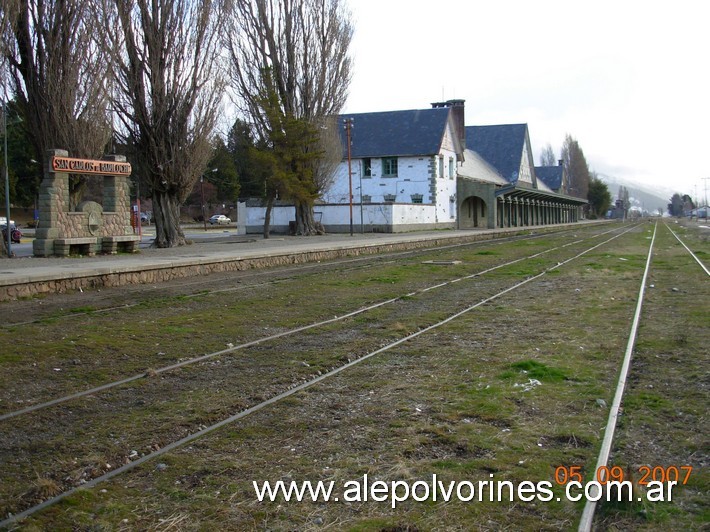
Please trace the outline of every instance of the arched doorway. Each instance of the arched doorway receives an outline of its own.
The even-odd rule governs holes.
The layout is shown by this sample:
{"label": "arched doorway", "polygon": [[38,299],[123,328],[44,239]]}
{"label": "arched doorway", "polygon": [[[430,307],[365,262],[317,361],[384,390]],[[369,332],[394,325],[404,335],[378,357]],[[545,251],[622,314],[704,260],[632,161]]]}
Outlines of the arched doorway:
{"label": "arched doorway", "polygon": [[477,196],[470,196],[463,201],[460,214],[460,228],[464,229],[471,228],[487,228],[487,206],[484,200]]}

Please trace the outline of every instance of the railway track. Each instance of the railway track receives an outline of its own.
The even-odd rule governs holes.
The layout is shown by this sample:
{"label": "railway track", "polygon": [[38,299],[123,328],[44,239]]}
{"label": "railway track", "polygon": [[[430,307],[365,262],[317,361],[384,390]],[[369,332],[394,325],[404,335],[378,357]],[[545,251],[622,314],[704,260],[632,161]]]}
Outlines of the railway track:
{"label": "railway track", "polygon": [[[142,379],[202,362],[217,357],[223,356],[282,338],[343,321],[384,306],[459,282],[473,279],[494,271],[528,260],[534,259],[584,241],[579,239],[547,249],[542,251],[493,266],[484,270],[428,286],[351,311],[339,316],[262,337],[261,338],[195,357],[188,358],[176,363],[164,366],[106,383],[86,390],[82,390],[0,415],[0,421],[18,416],[98,393]],[[210,294],[221,293],[231,291],[235,288],[226,288],[206,292]],[[611,229],[594,235],[590,238],[596,238],[616,231]],[[459,244],[454,246],[446,246],[441,249],[457,249],[463,245]],[[117,310],[127,308],[123,306],[104,310]],[[397,256],[410,255],[415,252],[406,252]],[[347,273],[348,270],[339,269],[340,273]],[[205,292],[192,295],[205,296]],[[72,316],[75,314],[66,314],[63,316]]]}
{"label": "railway track", "polygon": [[[638,299],[630,329],[626,348],[619,372],[616,388],[599,454],[597,458],[595,471],[611,472],[610,457],[620,415],[628,378],[630,373],[643,313],[643,305],[647,288],[649,284],[648,280],[651,270],[654,247],[658,225],[656,223],[649,248],[643,276],[639,290]],[[592,498],[586,501],[578,528],[578,532],[588,532],[592,530],[598,505],[598,500],[602,498],[601,488],[595,487]],[[710,276],[710,271],[700,259],[668,224],[664,223],[664,227],[686,251],[688,256],[692,258],[706,276]],[[677,465],[670,464],[645,466],[651,471],[677,468]],[[621,478],[610,478],[610,474],[606,473],[605,481],[614,480],[623,480],[623,473]],[[693,467],[687,464],[681,467],[688,471]],[[659,477],[659,481],[667,482],[664,477]],[[674,478],[679,483],[683,482],[678,478]],[[655,287],[652,283],[651,289]],[[658,480],[653,476],[653,480]]]}
{"label": "railway track", "polygon": [[[36,323],[48,319],[54,320],[63,319],[74,321],[81,318],[98,314],[124,311],[139,306],[147,299],[154,297],[165,297],[164,292],[173,297],[198,298],[216,294],[237,292],[282,282],[290,282],[308,275],[317,275],[327,272],[337,271],[345,275],[363,269],[370,269],[377,265],[387,264],[403,258],[423,256],[431,254],[431,248],[419,248],[411,250],[367,255],[318,263],[295,264],[287,267],[279,267],[255,271],[240,271],[197,278],[178,279],[169,283],[169,288],[163,283],[152,285],[129,285],[116,289],[105,289],[104,292],[113,295],[105,297],[106,305],[86,309],[82,294],[63,295],[61,299],[65,302],[60,306],[50,305],[38,306],[31,301],[21,302],[22,312],[8,316],[0,325],[0,329],[10,329]],[[515,242],[539,239],[551,234],[561,235],[578,233],[578,229],[567,227],[554,231],[548,231],[544,233],[529,232],[519,235],[493,239],[451,244],[437,247],[438,252],[453,251],[484,246],[500,246]],[[34,315],[31,319],[20,319],[23,312]],[[214,286],[220,282],[219,288]]]}
{"label": "railway track", "polygon": [[[258,280],[256,284],[246,285],[241,283],[241,276],[226,287],[223,277],[217,276],[218,281],[188,282],[190,290],[186,293],[182,290],[168,295],[147,293],[134,305],[123,304],[99,310],[53,302],[56,308],[43,316],[24,323],[36,326],[48,343],[67,343],[67,334],[92,328],[91,343],[79,334],[69,344],[85,344],[79,346],[84,352],[90,350],[98,366],[92,369],[115,377],[108,381],[104,378],[94,386],[84,386],[88,390],[132,381],[148,373],[160,373],[165,369],[188,364],[193,360],[198,362],[211,357],[211,353],[223,354],[246,344],[257,344],[275,333],[260,334],[260,331],[279,331],[277,335],[282,336],[332,322],[332,316],[345,316],[383,302],[382,293],[389,295],[384,300],[396,300],[410,293],[431,288],[430,279],[437,278],[447,283],[452,277],[447,273],[423,278],[407,285],[408,291],[402,291],[401,286],[389,287],[389,278],[368,274],[374,266],[368,263],[354,268],[349,260],[344,267],[340,264],[311,265],[295,268],[291,277],[281,278],[282,271],[273,272],[278,278],[261,281],[268,273],[260,272],[248,278]],[[322,307],[314,311],[311,319],[305,312],[295,327],[284,327],[278,322],[295,321],[288,317],[274,316],[271,292],[282,293],[290,289],[289,299],[299,294],[301,283],[308,283],[328,272],[334,275],[361,276],[363,288],[377,290],[370,296],[366,293],[350,306],[334,305],[326,293]],[[225,316],[204,320],[194,327],[198,333],[188,338],[190,345],[197,346],[203,339],[206,346],[220,346],[210,351],[189,352],[181,342],[175,345],[170,335],[163,334],[162,328],[173,329],[194,321],[192,313],[200,313],[205,308],[222,307],[221,302],[238,290],[249,293],[245,297],[267,301],[266,306],[270,306],[268,319],[251,319],[243,314],[253,311],[254,305],[232,308],[237,319],[230,322],[237,327],[224,327],[219,338],[210,330],[219,328],[214,322],[226,322]],[[468,250],[481,269],[501,267],[496,249],[504,243],[495,241],[483,252],[474,251],[481,248],[477,243],[449,246],[424,254],[418,250],[383,256],[378,264],[381,268],[399,264],[416,267],[427,258],[445,259],[458,256],[464,250]],[[0,396],[0,416],[11,417],[15,416],[6,405],[32,403],[27,408],[33,410],[37,403],[43,403],[85,392],[76,390],[77,384],[55,375],[43,388],[34,391],[34,396],[29,392],[35,378],[30,370],[25,387],[21,383],[17,389],[8,388],[6,401]],[[116,352],[112,342],[104,342],[104,329],[115,330],[114,314],[121,314],[124,321],[130,312],[135,322],[143,322],[140,333],[130,334],[139,347],[123,350],[121,363],[115,363]],[[55,371],[57,366],[76,365],[77,360],[72,353],[48,358],[47,353],[35,353],[36,345],[30,344],[9,355],[15,357],[36,356],[46,364],[44,371]],[[535,243],[540,241],[534,235],[508,240],[508,244],[520,245],[514,252],[505,251],[514,264],[530,254],[534,258],[539,254],[529,252],[539,250],[544,254],[544,248]],[[576,233],[563,232],[562,247],[583,238]],[[169,315],[160,322],[153,320],[153,310],[162,308],[170,308]],[[20,309],[9,314],[16,316],[23,315],[28,302],[20,302]],[[589,238],[597,238],[609,231],[591,231]],[[154,343],[157,353],[144,352],[151,349],[154,338],[162,341]],[[6,338],[10,341],[16,334],[8,331]],[[115,293],[111,292],[105,296],[112,301]],[[139,370],[129,377],[132,366]],[[310,306],[316,306],[317,301],[309,301]],[[385,290],[379,291],[378,282]],[[55,311],[58,303],[61,312]],[[70,368],[75,373],[81,370]]]}
{"label": "railway track", "polygon": [[[476,309],[486,306],[530,284],[540,283],[543,278],[634,230],[636,226],[617,229],[611,237],[598,232],[588,237],[601,240],[590,247],[582,237],[476,271],[453,277],[360,307],[332,318],[293,328],[135,375],[3,414],[0,418],[7,431],[3,433],[3,448],[8,449],[4,461],[17,452],[27,462],[5,469],[31,484],[32,479],[28,472],[55,468],[50,475],[62,491],[34,505],[29,504],[38,494],[27,488],[15,490],[33,494],[23,499],[20,493],[11,517],[1,524],[7,526],[65,498],[79,489],[92,487],[202,438],[211,433],[316,385],[340,375],[363,362],[446,326]],[[121,427],[131,421],[144,427],[142,435],[129,443],[120,436]],[[89,460],[79,459],[78,467],[52,465],[69,459],[80,452],[96,455]],[[73,428],[75,433],[65,451],[53,452],[53,442],[65,437]],[[237,374],[242,376],[242,384],[231,402],[224,402],[224,396],[233,384]],[[94,426],[80,428],[84,419],[93,419]],[[116,405],[128,405],[132,408],[116,414]],[[188,399],[195,392],[201,396],[196,402]],[[329,346],[329,353],[321,354],[323,344]],[[236,356],[238,351],[247,351],[250,356]],[[129,449],[151,449],[134,453],[125,451]],[[30,447],[36,451],[32,457],[27,456]],[[101,436],[114,441],[100,443]],[[250,362],[261,361],[256,369]],[[175,410],[182,413],[175,419]]]}

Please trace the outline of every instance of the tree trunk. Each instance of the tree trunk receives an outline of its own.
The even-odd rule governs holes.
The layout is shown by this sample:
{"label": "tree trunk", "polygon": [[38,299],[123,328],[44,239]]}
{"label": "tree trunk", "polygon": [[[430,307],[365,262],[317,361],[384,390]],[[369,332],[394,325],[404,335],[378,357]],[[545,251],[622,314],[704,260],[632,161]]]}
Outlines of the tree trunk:
{"label": "tree trunk", "polygon": [[87,188],[87,177],[82,175],[77,175],[71,174],[69,181],[69,211],[75,211],[76,207],[82,200]]}
{"label": "tree trunk", "polygon": [[270,236],[270,227],[271,215],[273,207],[274,201],[274,197],[272,196],[267,197],[267,202],[265,214],[265,218],[263,230],[263,235],[264,239],[268,239]]}
{"label": "tree trunk", "polygon": [[321,235],[325,233],[321,224],[315,221],[313,210],[313,206],[311,202],[300,200],[296,200],[296,234],[304,236]]}
{"label": "tree trunk", "polygon": [[7,243],[5,238],[1,238],[2,236],[2,232],[0,232],[0,242],[1,240],[0,247],[0,257],[8,257]]}
{"label": "tree trunk", "polygon": [[192,243],[186,239],[180,227],[180,204],[176,195],[167,192],[157,191],[153,190],[153,211],[155,219],[156,234],[153,247],[163,248],[176,247]]}

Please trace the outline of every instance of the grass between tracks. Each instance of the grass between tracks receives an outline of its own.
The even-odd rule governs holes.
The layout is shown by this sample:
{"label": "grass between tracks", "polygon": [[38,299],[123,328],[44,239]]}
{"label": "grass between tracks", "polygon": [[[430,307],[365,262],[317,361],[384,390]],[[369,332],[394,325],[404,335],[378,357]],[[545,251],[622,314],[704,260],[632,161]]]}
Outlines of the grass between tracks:
{"label": "grass between tracks", "polygon": [[[562,501],[515,503],[406,502],[392,510],[387,503],[257,503],[251,480],[333,480],[339,486],[368,474],[372,480],[426,480],[435,474],[444,481],[510,480],[553,480],[556,466],[579,466],[590,477],[608,412],[597,399],[610,403],[626,341],[650,236],[647,226],[453,322],[364,363],[120,478],[72,497],[27,521],[26,527],[160,529],[335,529],[372,530],[569,529],[578,518],[582,506]],[[425,285],[485,267],[511,257],[527,255],[550,244],[548,239],[537,241],[438,254],[465,261],[459,266],[421,265],[421,258],[339,275],[322,275],[293,286],[283,282],[243,299],[218,294],[202,300],[153,302],[145,307],[146,326],[123,319],[94,316],[62,341],[48,364],[71,362],[75,345],[93,346],[93,335],[111,321],[113,340],[75,364],[77,381],[94,383],[95,375],[83,367],[96,365],[109,375],[116,371],[100,360],[115,349],[131,368],[161,363],[186,345],[195,351],[221,348],[237,336],[247,338],[313,321]],[[416,314],[384,309],[351,320],[368,334],[350,337],[347,326],[341,329],[345,344],[319,342],[321,332],[312,331],[293,340],[291,356],[273,371],[328,369],[334,359],[357,355],[448,315],[457,290],[465,297],[459,308],[483,298],[489,282],[503,288],[545,267],[541,258],[534,267],[518,265],[494,272],[486,282],[430,294],[443,305],[433,305]],[[622,508],[623,515],[604,513],[608,523],[627,522],[661,528],[670,514],[688,529],[703,521],[695,500],[707,477],[700,473],[696,484],[680,490],[675,504]],[[680,406],[663,394],[651,402],[647,387],[625,407],[638,409],[642,426],[658,423],[647,431],[663,432],[658,412],[672,413],[679,409],[695,421],[703,399],[685,393]],[[163,424],[182,414],[196,422],[208,421],[206,413],[220,402],[207,386],[167,402]],[[667,265],[660,261],[660,271],[686,275],[693,268],[678,267],[681,254],[663,237],[658,244],[668,247]],[[645,331],[648,352],[656,354],[665,319]],[[673,329],[693,354],[698,334],[676,323]],[[647,456],[621,458],[628,466],[664,459],[651,447]],[[678,449],[678,461],[698,453],[697,443]],[[140,431],[127,411],[120,424],[126,432]],[[675,385],[692,389],[679,366]],[[664,448],[682,437],[679,430],[665,435]],[[51,488],[38,470],[34,490]],[[254,359],[277,357],[266,348],[251,355]],[[225,320],[209,312],[227,307]],[[225,394],[240,395],[237,380]],[[651,363],[662,376],[662,366],[651,356]],[[149,349],[148,362],[141,359],[141,349]],[[22,355],[9,353],[4,363]],[[164,356],[149,355],[160,348]],[[198,381],[199,368],[190,371]],[[653,410],[647,416],[642,404]]]}

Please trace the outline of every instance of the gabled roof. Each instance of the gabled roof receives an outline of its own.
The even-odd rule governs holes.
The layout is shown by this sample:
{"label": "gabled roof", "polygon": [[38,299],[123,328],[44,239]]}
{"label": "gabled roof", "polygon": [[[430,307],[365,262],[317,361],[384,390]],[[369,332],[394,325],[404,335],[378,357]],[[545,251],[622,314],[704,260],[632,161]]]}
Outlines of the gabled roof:
{"label": "gabled roof", "polygon": [[450,108],[433,108],[431,109],[379,112],[340,115],[339,120],[341,141],[344,149],[343,153],[347,155],[346,134],[342,126],[344,119],[353,119],[351,153],[352,158],[374,157],[434,155],[439,153],[449,118]]}
{"label": "gabled roof", "polygon": [[509,124],[507,125],[471,126],[465,127],[466,147],[476,152],[495,168],[500,175],[510,183],[515,183],[518,179],[518,175],[521,165],[521,159],[526,140],[527,124]]}
{"label": "gabled roof", "polygon": [[553,190],[559,191],[562,185],[563,173],[563,166],[535,166],[535,175],[544,182],[549,187]]}
{"label": "gabled roof", "polygon": [[507,180],[500,176],[496,170],[477,153],[468,148],[465,150],[464,161],[459,167],[457,171],[458,176],[467,179],[471,179],[484,182],[491,183],[498,185],[505,185],[509,184]]}
{"label": "gabled roof", "polygon": [[538,179],[536,180],[537,186],[537,190],[548,192],[556,192],[552,188],[547,185],[543,180]]}

